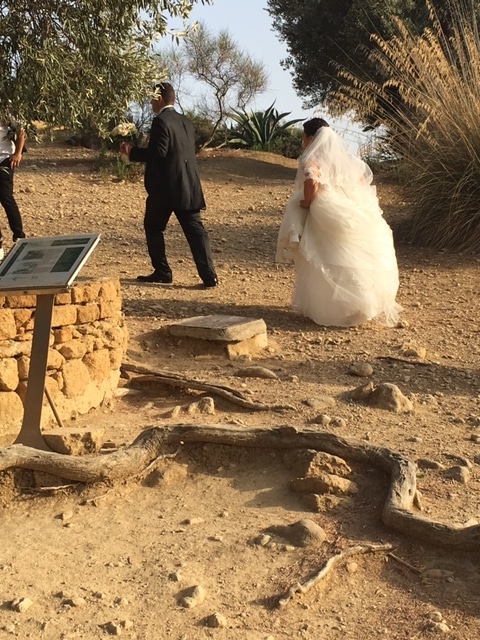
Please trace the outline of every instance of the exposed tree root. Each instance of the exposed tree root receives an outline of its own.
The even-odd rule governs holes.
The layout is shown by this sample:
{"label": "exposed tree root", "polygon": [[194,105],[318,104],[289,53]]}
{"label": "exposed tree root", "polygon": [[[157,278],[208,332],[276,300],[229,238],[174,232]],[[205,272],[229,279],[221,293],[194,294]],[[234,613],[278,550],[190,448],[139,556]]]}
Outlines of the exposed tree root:
{"label": "exposed tree root", "polygon": [[297,583],[290,587],[284,596],[280,597],[278,601],[278,607],[283,608],[290,602],[297,593],[303,594],[307,593],[310,589],[323,579],[332,568],[346,559],[354,555],[378,552],[389,551],[393,548],[391,544],[376,545],[370,544],[351,547],[341,552],[330,558],[323,566],[320,571],[315,574],[303,584]]}
{"label": "exposed tree root", "polygon": [[180,374],[169,372],[162,372],[154,371],[138,365],[126,364],[122,364],[122,370],[139,374],[139,376],[134,379],[138,382],[150,382],[153,380],[159,383],[174,387],[196,390],[211,393],[226,399],[235,404],[247,409],[257,411],[272,411],[295,410],[294,406],[290,404],[270,404],[249,400],[239,391],[233,388],[223,385],[197,380],[186,378]]}
{"label": "exposed tree root", "polygon": [[390,475],[390,487],[382,512],[382,520],[386,526],[422,541],[442,546],[461,548],[467,550],[478,550],[480,546],[480,525],[458,527],[435,521],[413,512],[416,493],[416,465],[400,454],[384,447],[377,447],[365,442],[340,437],[330,433],[309,429],[299,430],[290,426],[271,428],[242,428],[231,425],[178,424],[144,430],[129,446],[105,456],[96,455],[76,457],[42,451],[16,444],[0,450],[0,471],[16,467],[46,472],[68,480],[88,483],[111,481],[136,475],[158,457],[165,453],[165,446],[178,446],[182,441],[186,444],[197,443],[221,444],[242,447],[291,450],[297,448],[318,450],[382,469]]}

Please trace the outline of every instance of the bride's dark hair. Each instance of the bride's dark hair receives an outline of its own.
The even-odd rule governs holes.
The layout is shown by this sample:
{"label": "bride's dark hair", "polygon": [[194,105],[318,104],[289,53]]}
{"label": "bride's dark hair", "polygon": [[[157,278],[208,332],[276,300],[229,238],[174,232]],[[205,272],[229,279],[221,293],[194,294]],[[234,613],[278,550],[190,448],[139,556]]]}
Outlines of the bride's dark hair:
{"label": "bride's dark hair", "polygon": [[309,137],[314,135],[320,128],[325,127],[329,127],[329,124],[325,120],[321,118],[315,117],[303,123],[303,127],[305,135]]}

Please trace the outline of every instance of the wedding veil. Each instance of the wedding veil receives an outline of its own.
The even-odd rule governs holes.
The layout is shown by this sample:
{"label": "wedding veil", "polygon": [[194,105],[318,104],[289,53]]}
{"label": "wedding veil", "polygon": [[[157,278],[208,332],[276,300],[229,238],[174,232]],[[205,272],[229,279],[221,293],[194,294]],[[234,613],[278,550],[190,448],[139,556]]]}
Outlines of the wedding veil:
{"label": "wedding veil", "polygon": [[313,179],[321,184],[332,186],[340,186],[345,187],[352,186],[356,187],[370,185],[373,179],[373,175],[367,164],[351,152],[339,135],[334,132],[330,127],[325,126],[318,129],[313,138],[300,157],[300,163],[306,173],[310,174]]}

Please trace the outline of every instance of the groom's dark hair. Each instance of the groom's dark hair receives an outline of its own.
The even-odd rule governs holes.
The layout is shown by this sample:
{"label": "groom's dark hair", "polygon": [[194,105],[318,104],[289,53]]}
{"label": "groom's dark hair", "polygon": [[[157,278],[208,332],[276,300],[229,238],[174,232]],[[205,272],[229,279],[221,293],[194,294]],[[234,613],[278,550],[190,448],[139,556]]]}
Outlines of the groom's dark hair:
{"label": "groom's dark hair", "polygon": [[161,82],[163,83],[158,83],[154,85],[153,90],[154,94],[162,97],[166,104],[173,105],[175,101],[175,91],[172,85],[168,82]]}
{"label": "groom's dark hair", "polygon": [[315,117],[303,123],[303,127],[305,135],[309,137],[314,135],[320,128],[325,127],[329,127],[329,124],[325,120],[321,118]]}

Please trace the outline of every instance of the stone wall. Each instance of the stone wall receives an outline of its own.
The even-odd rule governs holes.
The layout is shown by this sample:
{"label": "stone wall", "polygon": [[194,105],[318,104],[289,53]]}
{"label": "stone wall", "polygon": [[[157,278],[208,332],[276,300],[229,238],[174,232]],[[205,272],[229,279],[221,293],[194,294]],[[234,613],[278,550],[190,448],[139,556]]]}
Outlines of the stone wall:
{"label": "stone wall", "polygon": [[[104,279],[97,281],[76,282],[70,289],[55,296],[47,367],[46,386],[61,419],[66,420],[100,406],[111,403],[120,375],[120,367],[127,347],[127,330],[121,309],[121,297],[119,280]],[[25,398],[32,343],[36,295],[0,295],[0,445],[11,443],[19,432],[23,418],[23,403]],[[42,427],[47,427],[57,421],[45,397],[42,413]]]}

